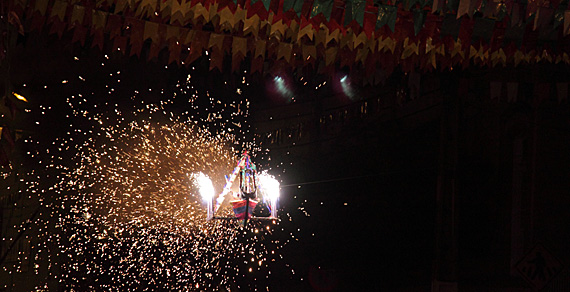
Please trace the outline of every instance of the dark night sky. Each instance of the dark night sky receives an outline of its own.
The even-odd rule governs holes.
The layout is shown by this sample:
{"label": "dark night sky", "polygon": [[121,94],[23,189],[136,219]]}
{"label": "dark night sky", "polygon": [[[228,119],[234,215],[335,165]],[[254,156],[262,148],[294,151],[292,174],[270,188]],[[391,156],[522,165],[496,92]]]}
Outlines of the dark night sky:
{"label": "dark night sky", "polygon": [[[404,119],[390,119],[380,122],[354,122],[326,140],[307,145],[287,148],[290,154],[281,156],[283,149],[278,147],[272,156],[272,163],[284,162],[286,172],[280,176],[283,180],[282,201],[284,212],[290,213],[294,221],[282,223],[289,228],[299,228],[299,241],[287,247],[285,252],[291,263],[305,279],[303,283],[284,282],[277,285],[298,287],[312,292],[317,285],[328,285],[328,281],[318,282],[316,275],[328,275],[338,291],[394,291],[408,288],[429,289],[434,259],[436,200],[441,125],[438,117],[422,120],[413,114]],[[509,131],[502,130],[510,116],[529,110],[525,105],[495,106],[498,113],[487,111],[494,106],[486,101],[466,102],[460,116],[459,158],[457,167],[459,219],[458,232],[460,281],[470,284],[484,278],[489,283],[508,274],[510,197],[512,169],[512,148]],[[125,77],[117,91],[127,92],[136,87],[169,88],[188,73],[187,67],[164,69],[163,65],[112,55],[107,68],[100,69],[101,54],[93,50],[81,51],[45,37],[29,36],[26,48],[19,47],[16,53],[13,80],[16,87],[28,83],[24,93],[43,104],[61,106],[80,83],[75,82],[67,87],[61,85],[61,80],[80,75],[85,76],[94,87],[101,89],[97,81],[106,82],[105,72],[121,69]],[[538,143],[541,148],[538,159],[539,194],[543,194],[537,221],[544,227],[555,221],[554,214],[562,211],[556,207],[568,203],[568,185],[570,142],[567,101],[560,106],[550,102],[541,109],[542,117]],[[198,63],[194,81],[196,86],[210,89],[214,96],[230,99],[235,97],[234,83],[239,83],[239,78],[209,72]],[[282,106],[263,86],[272,79],[258,77],[244,93],[252,97],[254,122],[256,112]],[[551,243],[560,258],[569,259],[561,248],[569,239],[567,231],[556,232],[556,228],[545,227],[541,232],[543,240]],[[448,83],[470,76],[469,72],[433,74],[440,80],[441,95],[452,90]],[[310,102],[314,97],[309,93],[303,94],[303,87],[295,83],[300,93],[299,103]],[[44,133],[56,136],[61,127],[51,127]],[[362,87],[363,95],[370,96],[377,89]],[[396,73],[388,82],[396,82],[404,75]],[[157,96],[148,93],[149,102],[157,101]],[[59,111],[50,117],[56,126]],[[311,81],[317,84],[325,77],[317,76]],[[321,98],[329,98],[333,90],[329,89]],[[262,161],[263,166],[272,166],[276,172],[281,169]],[[79,55],[80,62],[71,61],[73,55]],[[313,276],[313,288],[305,281]],[[304,216],[303,207],[311,217]],[[471,96],[476,95],[478,89],[471,92]]]}

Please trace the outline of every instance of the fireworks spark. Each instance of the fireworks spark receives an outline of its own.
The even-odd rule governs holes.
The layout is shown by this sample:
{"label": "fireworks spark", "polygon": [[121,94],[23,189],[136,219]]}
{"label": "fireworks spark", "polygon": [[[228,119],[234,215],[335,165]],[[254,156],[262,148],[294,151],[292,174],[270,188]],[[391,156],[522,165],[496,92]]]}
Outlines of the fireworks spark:
{"label": "fireworks spark", "polygon": [[[59,274],[59,287],[65,290],[170,290],[174,291],[209,290],[256,290],[270,282],[272,265],[284,261],[280,250],[289,240],[278,233],[286,234],[278,221],[252,222],[246,229],[231,221],[208,221],[204,201],[213,198],[214,188],[223,189],[225,175],[232,171],[239,152],[234,147],[259,151],[251,142],[244,142],[243,137],[248,130],[244,123],[249,102],[242,94],[241,99],[223,103],[206,93],[206,97],[192,87],[190,74],[174,86],[177,90],[169,97],[161,90],[160,102],[150,103],[139,97],[140,89],[135,90],[126,106],[108,99],[100,103],[89,101],[86,97],[96,98],[95,93],[81,92],[71,95],[67,100],[69,124],[65,136],[52,138],[51,145],[43,151],[29,152],[29,158],[47,157],[46,170],[50,175],[40,181],[38,173],[30,172],[26,184],[29,191],[39,196],[44,212],[35,221],[44,240],[50,244],[40,246],[35,254],[35,261],[48,260],[48,277]],[[191,109],[184,112],[170,110],[183,96]],[[274,178],[267,179],[267,185],[276,202],[279,188]],[[210,107],[197,106],[195,102],[202,98],[209,99]],[[120,94],[109,84],[104,87],[109,96]],[[36,146],[46,142],[30,139],[29,144]],[[80,77],[80,82],[89,82],[89,78]],[[49,112],[48,108],[40,106],[42,113]],[[118,82],[118,74],[108,74]],[[230,214],[231,208],[218,210]],[[36,273],[40,273],[41,266],[36,264]]]}

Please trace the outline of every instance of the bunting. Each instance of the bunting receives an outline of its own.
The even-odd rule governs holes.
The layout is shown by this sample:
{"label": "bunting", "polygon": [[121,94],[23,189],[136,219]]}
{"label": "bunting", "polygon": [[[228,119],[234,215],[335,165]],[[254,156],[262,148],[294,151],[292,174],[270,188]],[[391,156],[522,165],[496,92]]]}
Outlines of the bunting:
{"label": "bunting", "polygon": [[399,0],[373,4],[370,0],[302,0],[227,2],[219,0],[136,0],[118,0],[96,1],[88,6],[87,0],[40,0],[25,2],[18,0],[9,0],[17,10],[12,12],[26,24],[27,31],[42,31],[45,23],[49,28],[49,34],[57,34],[60,39],[66,33],[70,34],[72,42],[140,57],[144,52],[147,59],[155,59],[163,49],[167,49],[168,63],[189,65],[208,51],[211,69],[223,70],[224,58],[231,58],[232,71],[238,70],[247,56],[251,57],[251,72],[262,72],[265,64],[294,67],[315,66],[321,62],[320,70],[332,72],[337,65],[366,69],[367,82],[373,82],[375,72],[373,64],[385,68],[387,72],[399,65],[403,70],[449,68],[456,65],[467,66],[518,66],[525,63],[570,63],[568,52],[570,48],[570,11],[558,3],[519,2],[515,3],[487,2],[483,4],[481,0],[436,0],[428,2],[416,0]]}

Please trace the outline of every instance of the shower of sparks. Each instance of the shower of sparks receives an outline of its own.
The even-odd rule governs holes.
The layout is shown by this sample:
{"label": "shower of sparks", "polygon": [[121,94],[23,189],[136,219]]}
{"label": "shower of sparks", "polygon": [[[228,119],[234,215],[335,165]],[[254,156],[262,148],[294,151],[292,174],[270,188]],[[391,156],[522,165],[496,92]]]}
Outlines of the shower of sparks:
{"label": "shower of sparks", "polygon": [[198,188],[201,196],[204,201],[208,201],[212,199],[215,194],[215,191],[212,182],[208,176],[201,172],[198,173],[193,175],[196,187]]}
{"label": "shower of sparks", "polygon": [[[25,177],[26,190],[40,200],[39,214],[33,221],[38,236],[31,243],[35,274],[46,275],[45,284],[35,290],[49,289],[54,281],[60,290],[75,291],[101,290],[118,291],[141,290],[198,291],[209,290],[240,291],[268,290],[272,279],[288,279],[297,275],[290,265],[286,263],[281,251],[287,243],[298,239],[279,225],[280,219],[266,222],[251,222],[244,228],[234,221],[207,221],[202,184],[193,184],[193,174],[200,173],[197,179],[212,178],[208,187],[222,189],[225,182],[224,175],[231,172],[237,158],[238,148],[260,151],[253,143],[242,141],[247,128],[243,123],[248,114],[249,102],[240,94],[241,100],[223,103],[206,93],[194,89],[189,75],[174,86],[176,91],[169,97],[160,89],[160,103],[150,103],[136,97],[143,89],[136,90],[125,106],[108,98],[100,103],[89,100],[97,98],[93,92],[77,92],[67,99],[69,125],[61,136],[50,137],[48,147],[44,139],[34,139],[32,134],[26,142],[34,151],[28,152],[28,157],[40,162]],[[109,98],[117,95],[113,87],[125,73],[110,73],[111,79],[105,87]],[[185,98],[189,109],[185,113],[169,111],[177,98]],[[207,98],[212,107],[198,107],[194,101]],[[40,105],[38,110],[44,116],[51,108]],[[88,78],[78,77],[67,82],[89,82]],[[218,212],[231,214],[231,208],[223,205]],[[272,271],[277,264],[280,275]],[[45,172],[38,170],[38,166],[45,167]]]}

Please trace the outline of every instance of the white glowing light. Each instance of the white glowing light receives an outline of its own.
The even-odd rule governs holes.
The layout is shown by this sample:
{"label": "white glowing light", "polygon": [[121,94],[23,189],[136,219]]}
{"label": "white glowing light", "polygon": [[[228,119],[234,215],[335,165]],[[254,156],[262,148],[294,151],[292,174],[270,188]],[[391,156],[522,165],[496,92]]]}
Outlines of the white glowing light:
{"label": "white glowing light", "polygon": [[207,202],[211,200],[214,196],[215,195],[215,191],[212,182],[208,176],[201,172],[198,173],[193,175],[195,184],[199,189],[200,194],[203,200]]}
{"label": "white glowing light", "polygon": [[263,194],[272,202],[276,201],[279,197],[280,193],[280,185],[278,181],[271,175],[264,171],[258,176],[259,184]]}
{"label": "white glowing light", "polygon": [[351,99],[354,99],[356,94],[353,88],[352,88],[350,80],[349,80],[347,74],[340,79],[340,83],[343,93]]}

